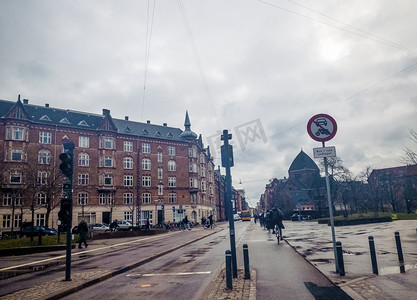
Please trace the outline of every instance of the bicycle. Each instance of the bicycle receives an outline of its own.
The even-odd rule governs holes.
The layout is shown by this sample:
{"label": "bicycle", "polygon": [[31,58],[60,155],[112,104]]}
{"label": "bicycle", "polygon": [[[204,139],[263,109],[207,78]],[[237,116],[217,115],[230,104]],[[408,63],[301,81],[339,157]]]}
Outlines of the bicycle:
{"label": "bicycle", "polygon": [[283,240],[282,232],[282,228],[278,225],[275,225],[275,236],[276,234],[278,244],[280,244],[280,240]]}

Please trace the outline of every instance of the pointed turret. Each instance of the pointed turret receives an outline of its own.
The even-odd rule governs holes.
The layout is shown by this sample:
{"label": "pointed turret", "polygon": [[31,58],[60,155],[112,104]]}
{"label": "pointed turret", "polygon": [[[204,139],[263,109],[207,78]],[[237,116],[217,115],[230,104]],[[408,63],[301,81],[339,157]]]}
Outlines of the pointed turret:
{"label": "pointed turret", "polygon": [[188,111],[186,111],[185,124],[184,122],[185,129],[180,135],[181,138],[188,140],[194,140],[197,138],[197,134],[191,131],[191,123],[189,118]]}

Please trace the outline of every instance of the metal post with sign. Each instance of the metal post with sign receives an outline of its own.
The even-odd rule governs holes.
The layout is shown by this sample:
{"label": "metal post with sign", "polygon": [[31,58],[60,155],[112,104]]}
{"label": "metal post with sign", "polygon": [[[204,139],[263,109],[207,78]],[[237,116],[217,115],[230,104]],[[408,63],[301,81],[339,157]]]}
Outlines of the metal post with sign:
{"label": "metal post with sign", "polygon": [[237,262],[236,255],[235,234],[233,214],[232,207],[232,181],[230,169],[234,165],[233,158],[233,147],[229,144],[229,140],[232,138],[232,134],[228,134],[228,130],[223,130],[223,134],[220,139],[224,141],[224,145],[221,146],[221,151],[222,165],[226,170],[225,185],[226,183],[226,195],[225,199],[226,201],[227,215],[229,220],[229,229],[231,250],[232,260],[232,264],[233,278],[237,278]]}
{"label": "metal post with sign", "polygon": [[326,183],[327,194],[329,209],[329,214],[331,226],[332,238],[336,271],[339,274],[339,269],[337,257],[336,242],[334,225],[333,206],[331,196],[328,169],[327,157],[332,157],[336,156],[336,152],[335,147],[326,147],[325,142],[333,138],[337,131],[337,124],[335,120],[330,116],[326,114],[317,114],[310,119],[307,124],[307,131],[311,138],[316,141],[322,142],[322,148],[313,148],[314,158],[323,158],[324,160]]}

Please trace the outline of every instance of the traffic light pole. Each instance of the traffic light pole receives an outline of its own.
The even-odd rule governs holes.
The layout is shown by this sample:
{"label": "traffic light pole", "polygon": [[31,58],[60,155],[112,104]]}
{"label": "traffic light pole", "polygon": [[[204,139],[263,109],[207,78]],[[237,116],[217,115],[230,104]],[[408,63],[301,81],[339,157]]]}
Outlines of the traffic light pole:
{"label": "traffic light pole", "polygon": [[225,199],[226,201],[225,205],[227,210],[227,214],[229,222],[229,227],[230,241],[232,264],[233,278],[237,278],[237,263],[236,254],[235,233],[232,202],[232,181],[230,168],[234,165],[233,160],[233,149],[232,145],[229,145],[229,141],[232,137],[232,135],[228,134],[228,130],[224,130],[221,138],[224,142],[224,146],[221,146],[222,165],[226,170],[225,184],[226,186],[226,195]]}
{"label": "traffic light pole", "polygon": [[60,167],[61,170],[68,179],[64,184],[64,188],[63,190],[65,199],[70,201],[69,214],[68,219],[64,221],[66,221],[66,262],[65,277],[65,281],[71,281],[71,256],[72,238],[72,234],[71,230],[72,226],[72,213],[73,209],[72,200],[73,171],[73,157],[74,143],[72,142],[63,143],[64,153],[68,155],[69,161],[67,158],[65,161],[60,157],[66,157],[61,154],[59,158],[63,161]]}

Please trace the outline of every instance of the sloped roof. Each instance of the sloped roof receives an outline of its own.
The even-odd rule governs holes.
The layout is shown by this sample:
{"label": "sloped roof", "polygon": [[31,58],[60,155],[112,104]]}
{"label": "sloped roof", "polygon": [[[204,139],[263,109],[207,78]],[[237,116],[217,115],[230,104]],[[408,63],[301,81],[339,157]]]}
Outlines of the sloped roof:
{"label": "sloped roof", "polygon": [[300,152],[294,160],[291,165],[288,172],[291,172],[303,170],[311,170],[319,172],[319,169],[315,162],[303,151],[301,150]]}
{"label": "sloped roof", "polygon": [[[65,127],[95,130],[99,130],[101,124],[106,117],[106,115],[101,115],[62,109],[55,108],[47,106],[31,105],[33,104],[22,103],[23,106],[27,113],[29,122],[44,124],[55,125]],[[163,139],[167,139],[179,141],[185,141],[180,136],[183,131],[181,129],[165,126],[161,126],[148,123],[143,123],[126,120],[116,119],[110,117],[117,129],[118,133],[136,136]],[[0,100],[0,118],[5,118],[7,113],[15,106],[17,102],[4,100]]]}

